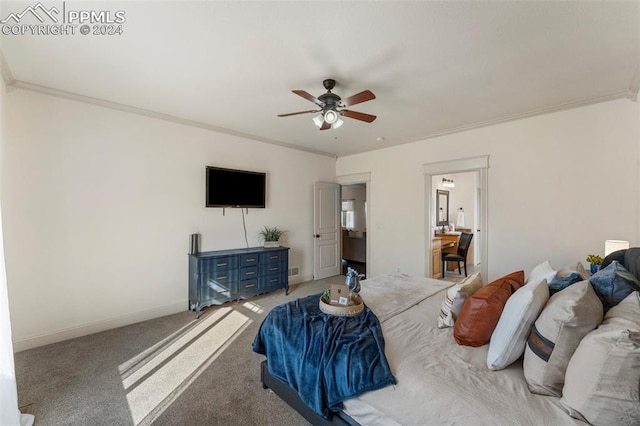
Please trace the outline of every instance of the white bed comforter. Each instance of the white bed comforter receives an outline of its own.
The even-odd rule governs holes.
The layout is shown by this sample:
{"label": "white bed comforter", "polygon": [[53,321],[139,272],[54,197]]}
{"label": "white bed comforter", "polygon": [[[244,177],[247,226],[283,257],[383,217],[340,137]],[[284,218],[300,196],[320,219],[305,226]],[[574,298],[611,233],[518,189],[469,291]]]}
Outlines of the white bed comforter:
{"label": "white bed comforter", "polygon": [[476,348],[457,345],[453,337],[451,328],[437,329],[436,322],[445,291],[452,283],[425,278],[410,277],[406,275],[385,275],[362,281],[361,296],[381,321],[386,345],[385,352],[398,384],[344,402],[344,411],[362,425],[540,425],[548,426],[585,424],[570,417],[560,406],[558,398],[536,395],[529,392],[523,373],[521,359],[503,371],[490,371],[486,365],[488,345]]}

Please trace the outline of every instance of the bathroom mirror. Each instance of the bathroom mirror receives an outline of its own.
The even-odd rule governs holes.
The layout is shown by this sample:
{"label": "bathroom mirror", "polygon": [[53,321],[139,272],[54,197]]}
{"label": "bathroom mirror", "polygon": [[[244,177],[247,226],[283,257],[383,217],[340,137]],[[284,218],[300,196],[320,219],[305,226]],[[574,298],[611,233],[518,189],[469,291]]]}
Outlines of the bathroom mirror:
{"label": "bathroom mirror", "polygon": [[443,190],[436,190],[436,226],[447,226],[449,223],[449,191]]}

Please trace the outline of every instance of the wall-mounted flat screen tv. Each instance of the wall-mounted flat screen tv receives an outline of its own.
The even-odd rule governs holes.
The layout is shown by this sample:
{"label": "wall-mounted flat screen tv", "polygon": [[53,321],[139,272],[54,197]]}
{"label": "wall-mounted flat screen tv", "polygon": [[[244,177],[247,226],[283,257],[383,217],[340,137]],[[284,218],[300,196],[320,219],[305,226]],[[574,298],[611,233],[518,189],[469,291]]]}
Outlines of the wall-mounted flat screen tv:
{"label": "wall-mounted flat screen tv", "polygon": [[230,207],[253,208],[265,208],[266,204],[266,173],[238,170],[207,166],[206,169],[206,207]]}

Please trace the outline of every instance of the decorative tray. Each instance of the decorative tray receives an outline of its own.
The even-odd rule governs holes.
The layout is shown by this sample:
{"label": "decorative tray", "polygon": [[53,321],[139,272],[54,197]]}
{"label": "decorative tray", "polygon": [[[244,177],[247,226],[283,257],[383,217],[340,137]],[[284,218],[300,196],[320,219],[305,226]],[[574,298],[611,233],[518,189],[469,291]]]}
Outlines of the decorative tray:
{"label": "decorative tray", "polygon": [[346,306],[338,305],[332,305],[325,302],[320,297],[319,302],[319,306],[320,310],[326,314],[337,316],[353,316],[358,315],[363,312],[364,308],[364,303],[362,299],[359,295],[355,295],[352,300],[356,303],[353,305]]}

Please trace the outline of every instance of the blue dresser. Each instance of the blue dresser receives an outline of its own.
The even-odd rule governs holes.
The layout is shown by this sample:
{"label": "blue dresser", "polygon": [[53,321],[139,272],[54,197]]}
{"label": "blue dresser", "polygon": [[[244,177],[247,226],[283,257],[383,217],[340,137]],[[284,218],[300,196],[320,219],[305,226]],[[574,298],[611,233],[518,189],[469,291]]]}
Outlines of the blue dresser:
{"label": "blue dresser", "polygon": [[231,300],[242,299],[284,288],[287,295],[289,290],[288,279],[288,247],[269,248],[255,247],[254,248],[238,249],[205,252],[189,255],[189,309],[198,312],[205,306],[221,304]]}

